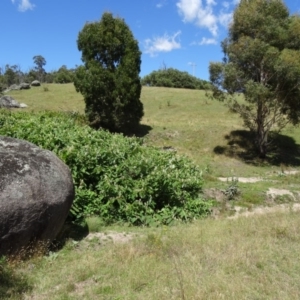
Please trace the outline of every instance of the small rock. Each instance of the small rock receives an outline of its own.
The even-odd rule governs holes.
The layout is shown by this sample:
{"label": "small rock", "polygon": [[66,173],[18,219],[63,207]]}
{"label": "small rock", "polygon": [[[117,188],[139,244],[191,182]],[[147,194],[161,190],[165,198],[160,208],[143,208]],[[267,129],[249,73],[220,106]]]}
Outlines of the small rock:
{"label": "small rock", "polygon": [[25,108],[29,106],[23,103],[20,103],[20,107],[19,105],[20,108]]}
{"label": "small rock", "polygon": [[10,90],[20,90],[21,89],[20,85],[14,84],[10,86],[9,89]]}
{"label": "small rock", "polygon": [[39,81],[38,80],[34,80],[33,82],[32,80],[31,86],[36,86],[34,87],[39,86],[41,85]]}
{"label": "small rock", "polygon": [[30,89],[30,84],[28,83],[21,83],[20,86],[21,91],[23,89]]}

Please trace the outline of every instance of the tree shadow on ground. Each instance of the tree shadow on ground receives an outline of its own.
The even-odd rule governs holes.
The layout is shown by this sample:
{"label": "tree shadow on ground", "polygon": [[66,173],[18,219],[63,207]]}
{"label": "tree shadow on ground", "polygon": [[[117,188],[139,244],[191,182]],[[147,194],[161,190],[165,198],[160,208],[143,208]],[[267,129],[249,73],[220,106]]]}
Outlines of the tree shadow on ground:
{"label": "tree shadow on ground", "polygon": [[255,146],[255,133],[245,130],[236,130],[229,133],[231,134],[224,136],[227,141],[227,146],[216,146],[214,149],[214,153],[225,156],[242,160],[246,163],[256,165],[260,165],[261,163],[265,163],[276,166],[280,166],[282,164],[290,166],[300,166],[300,145],[296,144],[295,140],[291,137],[272,132],[269,137],[270,143],[268,150],[267,157],[264,159],[259,158],[259,154]]}
{"label": "tree shadow on ground", "polygon": [[128,135],[129,136],[143,137],[147,135],[152,129],[152,127],[148,125],[143,124],[139,124],[138,126],[131,131]]}

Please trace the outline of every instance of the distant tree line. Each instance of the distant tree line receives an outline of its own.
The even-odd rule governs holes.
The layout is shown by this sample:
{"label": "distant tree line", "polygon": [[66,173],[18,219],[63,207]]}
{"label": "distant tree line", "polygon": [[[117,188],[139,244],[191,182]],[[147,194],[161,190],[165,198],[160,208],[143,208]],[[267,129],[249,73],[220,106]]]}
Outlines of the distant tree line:
{"label": "distant tree line", "polygon": [[152,72],[141,79],[142,86],[163,87],[177,88],[196,89],[210,89],[211,85],[208,81],[202,80],[196,77],[191,75],[187,72],[180,71],[176,69],[172,68],[165,68]]}
{"label": "distant tree line", "polygon": [[0,67],[0,91],[14,84],[19,84],[23,82],[31,83],[32,81],[37,80],[44,83],[68,83],[73,82],[74,78],[75,69],[68,69],[66,65],[62,65],[58,70],[54,70],[50,72],[46,72],[44,68],[46,64],[46,60],[41,55],[33,56],[33,60],[36,66],[30,69],[26,72],[22,71],[20,66],[18,64],[12,65],[7,64],[3,67]]}

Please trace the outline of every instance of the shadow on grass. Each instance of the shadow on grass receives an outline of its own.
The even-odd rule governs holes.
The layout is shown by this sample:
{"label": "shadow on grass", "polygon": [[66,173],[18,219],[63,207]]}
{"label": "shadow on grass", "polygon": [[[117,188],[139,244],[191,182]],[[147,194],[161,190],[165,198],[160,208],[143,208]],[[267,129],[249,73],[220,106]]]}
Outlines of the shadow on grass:
{"label": "shadow on grass", "polygon": [[0,299],[23,299],[23,295],[24,293],[29,291],[33,288],[28,281],[25,275],[23,274],[18,274],[9,266],[5,260],[0,258]]}
{"label": "shadow on grass", "polygon": [[259,165],[262,163],[266,163],[272,165],[279,166],[282,164],[290,166],[300,166],[300,145],[296,144],[295,140],[291,137],[275,133],[270,133],[270,145],[268,149],[267,157],[264,159],[259,158],[258,152],[255,146],[255,133],[245,130],[237,130],[229,132],[231,134],[224,136],[227,141],[227,146],[216,146],[213,151],[217,154],[239,159],[243,160],[246,163],[255,165]]}
{"label": "shadow on grass", "polygon": [[132,130],[130,134],[127,134],[130,136],[143,137],[147,135],[152,129],[152,127],[148,125],[143,124],[139,124],[136,128]]}
{"label": "shadow on grass", "polygon": [[58,236],[53,242],[50,247],[50,251],[57,251],[63,248],[67,241],[70,240],[79,241],[83,239],[89,234],[89,230],[87,224],[83,221],[82,224],[77,224],[67,220]]}

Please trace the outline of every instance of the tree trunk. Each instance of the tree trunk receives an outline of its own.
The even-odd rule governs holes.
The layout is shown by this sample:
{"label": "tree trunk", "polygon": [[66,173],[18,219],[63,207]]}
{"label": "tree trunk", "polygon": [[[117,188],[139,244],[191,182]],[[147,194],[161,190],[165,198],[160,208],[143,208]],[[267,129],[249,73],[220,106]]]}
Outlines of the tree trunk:
{"label": "tree trunk", "polygon": [[259,153],[259,157],[262,158],[266,158],[267,150],[267,146],[268,142],[267,140],[268,132],[265,132],[263,129],[259,128],[258,127],[257,137],[258,149]]}
{"label": "tree trunk", "polygon": [[259,103],[257,113],[257,137],[256,135],[258,149],[260,158],[265,158],[267,153],[268,135],[269,132],[268,131],[264,126],[265,116],[263,109],[263,104],[261,103]]}

